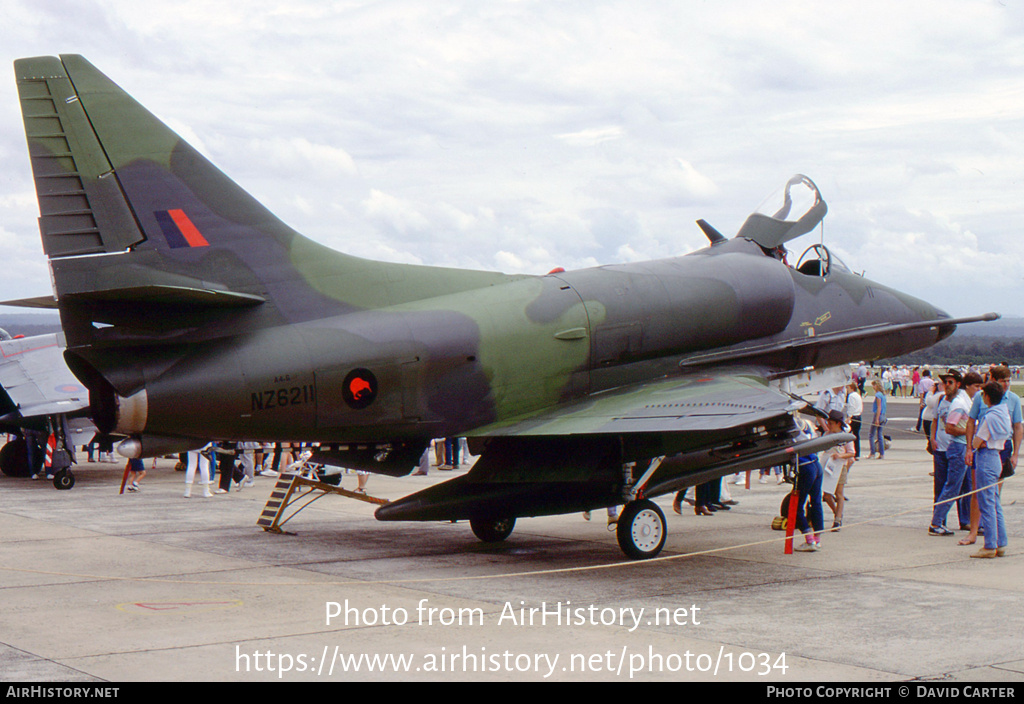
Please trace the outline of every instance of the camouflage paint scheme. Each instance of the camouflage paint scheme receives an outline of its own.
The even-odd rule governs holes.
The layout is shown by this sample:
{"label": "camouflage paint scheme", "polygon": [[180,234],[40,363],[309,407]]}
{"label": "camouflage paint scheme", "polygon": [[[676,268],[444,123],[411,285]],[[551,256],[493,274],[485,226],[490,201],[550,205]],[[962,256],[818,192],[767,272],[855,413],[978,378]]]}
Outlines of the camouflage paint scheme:
{"label": "camouflage paint scheme", "polygon": [[[81,56],[20,59],[15,65],[41,213],[40,226],[66,336],[68,365],[90,390],[91,413],[101,431],[134,437],[133,453],[147,455],[201,445],[210,439],[321,442],[321,456],[339,463],[392,474],[409,473],[431,437],[470,436],[482,456],[472,473],[381,508],[380,519],[498,519],[590,509],[671,491],[724,473],[790,458],[795,445],[790,398],[770,387],[767,380],[794,370],[885,357],[931,345],[954,331],[956,322],[929,304],[853,274],[836,261],[825,276],[802,273],[770,256],[773,248],[814,227],[827,210],[822,200],[800,221],[754,214],[733,240],[707,229],[711,245],[687,256],[538,276],[520,276],[368,261],[324,248],[286,226]],[[661,466],[638,487],[638,473],[656,458]]]}

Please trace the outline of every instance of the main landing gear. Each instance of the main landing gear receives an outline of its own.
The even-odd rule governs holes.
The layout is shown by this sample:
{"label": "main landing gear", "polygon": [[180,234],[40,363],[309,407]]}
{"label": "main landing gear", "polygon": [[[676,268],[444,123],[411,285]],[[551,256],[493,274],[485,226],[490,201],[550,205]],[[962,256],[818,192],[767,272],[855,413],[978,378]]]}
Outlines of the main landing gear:
{"label": "main landing gear", "polygon": [[[639,560],[652,558],[658,555],[663,548],[667,537],[667,526],[665,516],[661,508],[649,499],[639,498],[641,490],[663,461],[664,457],[655,457],[640,477],[634,478],[635,463],[629,463],[622,468],[625,490],[622,497],[625,504],[616,524],[617,542],[624,553],[630,558]],[[488,518],[470,518],[470,525],[473,532],[481,541],[489,543],[502,542],[510,536],[515,526],[515,517]]]}
{"label": "main landing gear", "polygon": [[61,490],[70,490],[75,485],[75,477],[70,468],[58,470],[54,476],[53,484],[56,489]]}
{"label": "main landing gear", "polygon": [[660,507],[648,499],[639,498],[648,481],[664,460],[664,457],[654,457],[640,476],[635,478],[634,471],[638,469],[636,463],[628,463],[623,466],[623,477],[626,489],[624,495],[627,501],[619,518],[616,531],[619,546],[627,556],[633,559],[649,559],[658,555],[664,546],[667,535],[666,519]]}
{"label": "main landing gear", "polygon": [[635,559],[647,559],[655,557],[663,548],[667,535],[665,516],[659,506],[647,499],[630,501],[624,508],[618,520],[616,531],[619,546],[628,557]]}
{"label": "main landing gear", "polygon": [[[66,422],[62,415],[49,418],[51,440],[55,441],[47,452],[46,434],[23,432],[0,448],[0,471],[7,476],[20,478],[47,473],[53,475],[53,486],[59,490],[69,490],[75,485],[75,477],[71,469],[73,458],[66,441],[68,433]],[[34,466],[30,466],[28,447],[29,442],[33,444]],[[43,465],[43,454],[49,454],[48,465]]]}

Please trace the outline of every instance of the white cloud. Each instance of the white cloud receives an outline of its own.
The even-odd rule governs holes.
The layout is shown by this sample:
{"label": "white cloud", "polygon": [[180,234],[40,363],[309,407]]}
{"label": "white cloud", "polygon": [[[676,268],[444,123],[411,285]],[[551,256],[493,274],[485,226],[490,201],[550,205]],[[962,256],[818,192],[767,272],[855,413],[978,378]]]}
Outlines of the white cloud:
{"label": "white cloud", "polygon": [[315,178],[328,178],[343,175],[354,175],[357,171],[354,160],[344,149],[330,144],[314,143],[303,137],[278,137],[268,140],[250,140],[250,151],[254,157],[285,176],[298,176]]}
{"label": "white cloud", "polygon": [[410,204],[390,195],[374,189],[364,202],[366,213],[369,218],[379,222],[399,234],[404,235],[414,232],[423,231],[427,229],[429,221]]}
{"label": "white cloud", "polygon": [[557,138],[570,145],[579,146],[594,146],[611,140],[620,139],[623,135],[624,131],[622,126],[609,126],[609,127],[585,129],[577,132],[557,135]]}

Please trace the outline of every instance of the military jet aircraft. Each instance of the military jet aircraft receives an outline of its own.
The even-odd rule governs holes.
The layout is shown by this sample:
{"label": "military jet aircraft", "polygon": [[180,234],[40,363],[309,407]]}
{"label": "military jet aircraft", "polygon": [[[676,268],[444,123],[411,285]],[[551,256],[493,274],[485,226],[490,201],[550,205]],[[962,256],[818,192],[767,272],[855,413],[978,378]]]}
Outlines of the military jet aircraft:
{"label": "military jet aircraft", "polygon": [[625,503],[617,529],[620,546],[630,557],[650,558],[663,549],[665,516],[650,498],[742,469],[769,466],[833,443],[831,438],[798,441],[791,412],[799,405],[774,383],[802,370],[891,356],[928,346],[952,333],[959,322],[928,303],[856,275],[822,244],[812,248],[795,269],[780,259],[784,243],[813,229],[828,210],[812,181],[799,175],[786,184],[779,208],[752,215],[731,240],[700,220],[710,246],[682,257],[533,276],[368,261],[331,250],[290,229],[80,55],[19,59],[15,68],[41,214],[39,223],[67,341],[65,359],[89,391],[92,417],[101,432],[127,435],[119,450],[129,456],[148,456],[202,445],[209,439],[319,441],[321,461],[398,476],[411,472],[432,437],[468,436],[479,459],[469,473],[383,506],[375,514],[381,520],[467,520],[482,541],[503,541],[519,517],[576,512]]}
{"label": "military jet aircraft", "polygon": [[0,447],[0,471],[9,476],[28,476],[38,469],[29,465],[43,460],[43,449],[38,447],[31,463],[28,443],[34,443],[40,434],[44,440],[53,430],[62,440],[61,453],[53,457],[50,467],[54,486],[59,489],[71,489],[76,480],[70,467],[74,460],[74,445],[83,444],[93,437],[95,429],[84,415],[88,407],[88,390],[72,375],[63,358],[62,335],[54,333],[35,336],[13,338],[0,328],[0,431],[16,436]]}

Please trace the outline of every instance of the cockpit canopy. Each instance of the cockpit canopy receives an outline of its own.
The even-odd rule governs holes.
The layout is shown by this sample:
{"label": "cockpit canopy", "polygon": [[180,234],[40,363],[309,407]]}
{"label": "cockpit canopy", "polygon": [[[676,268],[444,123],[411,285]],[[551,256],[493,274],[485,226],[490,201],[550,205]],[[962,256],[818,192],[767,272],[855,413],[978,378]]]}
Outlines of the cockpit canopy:
{"label": "cockpit canopy", "polygon": [[851,271],[843,261],[823,244],[817,244],[810,247],[801,255],[797,265],[797,270],[804,275],[825,277],[834,272],[839,271],[850,273]]}
{"label": "cockpit canopy", "polygon": [[798,174],[789,179],[781,190],[769,196],[743,224],[736,236],[751,240],[767,250],[774,250],[788,241],[813,230],[822,220],[827,212],[827,205],[821,196],[816,185],[806,176]]}

